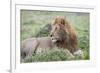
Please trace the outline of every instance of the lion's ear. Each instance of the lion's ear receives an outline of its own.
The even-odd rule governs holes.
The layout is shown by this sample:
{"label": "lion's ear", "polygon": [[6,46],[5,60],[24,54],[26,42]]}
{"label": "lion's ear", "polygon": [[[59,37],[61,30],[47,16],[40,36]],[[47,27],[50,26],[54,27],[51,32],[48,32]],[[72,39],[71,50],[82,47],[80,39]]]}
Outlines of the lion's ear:
{"label": "lion's ear", "polygon": [[62,19],[61,24],[63,24],[65,27],[65,19]]}

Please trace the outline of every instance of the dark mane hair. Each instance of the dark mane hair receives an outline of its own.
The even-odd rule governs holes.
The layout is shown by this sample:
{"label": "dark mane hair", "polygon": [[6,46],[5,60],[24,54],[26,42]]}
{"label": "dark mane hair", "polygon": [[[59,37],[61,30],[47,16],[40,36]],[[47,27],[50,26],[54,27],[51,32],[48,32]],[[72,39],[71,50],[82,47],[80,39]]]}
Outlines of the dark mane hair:
{"label": "dark mane hair", "polygon": [[[73,53],[74,52],[78,50],[78,39],[77,34],[75,29],[65,17],[61,16],[57,16],[54,20],[52,24],[52,27],[56,25],[60,27],[60,31],[58,32],[63,31],[59,34],[58,35],[58,36],[63,33],[65,34],[61,36],[59,37],[62,38],[62,41],[57,42],[57,46],[62,48],[66,48],[71,52]],[[53,33],[49,33],[53,35],[55,34]],[[57,29],[56,31],[58,31]]]}

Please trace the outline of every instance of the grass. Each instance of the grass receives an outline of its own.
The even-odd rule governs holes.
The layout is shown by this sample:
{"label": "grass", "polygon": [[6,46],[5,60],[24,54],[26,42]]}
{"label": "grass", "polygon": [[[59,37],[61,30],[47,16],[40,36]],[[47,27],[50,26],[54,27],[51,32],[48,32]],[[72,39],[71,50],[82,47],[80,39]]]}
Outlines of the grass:
{"label": "grass", "polygon": [[[88,13],[84,13],[68,12],[58,12],[44,11],[40,11],[34,10],[36,11],[28,10],[21,10],[21,41],[23,41],[25,39],[33,37],[39,37],[48,36],[49,32],[48,28],[48,24],[50,24],[55,17],[58,16],[66,16],[69,20],[75,27],[78,33],[79,42],[79,46],[83,51],[85,55],[84,60],[86,60],[90,59],[89,52],[90,48],[89,50],[89,23],[90,25],[89,20],[89,15]],[[29,60],[25,62],[35,62],[42,61],[40,62],[45,61],[60,61],[69,60],[73,60],[72,58],[70,59],[68,58],[68,54],[67,56],[62,50],[60,51],[50,52],[46,54],[31,56],[33,57]],[[74,60],[78,58],[76,57],[75,57]]]}
{"label": "grass", "polygon": [[43,62],[56,61],[62,61],[71,60],[75,60],[75,59],[71,53],[70,53],[66,50],[54,48],[55,49],[50,50],[47,52],[35,55],[34,57],[34,55],[29,59],[25,60],[25,62]]}

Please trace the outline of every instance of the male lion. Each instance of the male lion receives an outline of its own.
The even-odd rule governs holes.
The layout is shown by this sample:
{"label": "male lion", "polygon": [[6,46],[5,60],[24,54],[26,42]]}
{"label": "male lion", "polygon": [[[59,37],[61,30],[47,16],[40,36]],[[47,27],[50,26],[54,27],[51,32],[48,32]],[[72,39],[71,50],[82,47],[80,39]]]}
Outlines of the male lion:
{"label": "male lion", "polygon": [[60,16],[58,16],[54,21],[52,25],[51,24],[51,29],[50,36],[45,37],[31,38],[25,40],[21,42],[21,59],[28,59],[34,54],[40,53],[40,52],[44,51],[48,50],[47,51],[56,47],[58,48],[62,48],[66,49],[67,53],[70,52],[71,52],[70,54],[71,56],[79,54],[78,55],[82,57],[83,57],[83,52],[78,48],[78,44],[77,35],[74,29],[64,17]]}
{"label": "male lion", "polygon": [[[67,41],[66,37],[67,39],[69,37],[66,32],[63,26],[64,25],[57,25],[54,27],[58,29],[57,30],[55,33],[56,36],[52,37],[54,36],[50,37],[51,36],[44,37],[30,38],[23,41],[22,40],[21,47],[21,59],[26,59],[30,58],[33,54],[37,54],[42,52],[47,51],[51,49],[60,48],[61,49],[64,44],[63,43],[65,39]],[[66,49],[65,52],[67,53],[72,57],[74,56]],[[52,30],[51,33],[53,30],[52,28]]]}
{"label": "male lion", "polygon": [[50,35],[52,37],[58,38],[56,40],[55,38],[57,46],[63,48],[68,49],[72,54],[77,55],[83,58],[83,54],[82,50],[78,47],[78,39],[77,34],[74,28],[68,21],[64,16],[57,16],[54,20],[52,24],[52,29]]}

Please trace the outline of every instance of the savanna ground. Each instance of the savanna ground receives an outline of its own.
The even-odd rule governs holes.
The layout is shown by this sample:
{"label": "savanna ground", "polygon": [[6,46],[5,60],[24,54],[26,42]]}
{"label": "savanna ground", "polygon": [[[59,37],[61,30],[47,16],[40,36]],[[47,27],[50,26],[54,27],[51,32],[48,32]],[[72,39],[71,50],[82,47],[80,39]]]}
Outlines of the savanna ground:
{"label": "savanna ground", "polygon": [[[25,10],[21,10],[21,41],[23,41],[25,39],[35,37],[43,37],[48,36],[49,32],[50,32],[49,27],[49,25],[56,16],[66,16],[70,22],[74,25],[76,30],[77,30],[79,41],[79,47],[83,50],[84,54],[84,60],[88,60],[90,58],[89,55],[89,13],[85,13],[69,12],[59,12],[43,11]],[[32,56],[32,58],[24,62],[38,62],[53,61],[58,61],[73,60],[82,60],[76,56],[75,58],[70,58],[70,55],[66,54],[62,48],[59,52],[59,50],[52,50],[47,53],[43,54],[40,54]]]}

